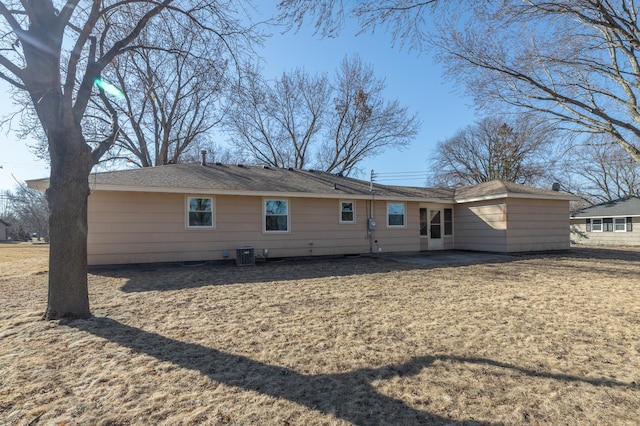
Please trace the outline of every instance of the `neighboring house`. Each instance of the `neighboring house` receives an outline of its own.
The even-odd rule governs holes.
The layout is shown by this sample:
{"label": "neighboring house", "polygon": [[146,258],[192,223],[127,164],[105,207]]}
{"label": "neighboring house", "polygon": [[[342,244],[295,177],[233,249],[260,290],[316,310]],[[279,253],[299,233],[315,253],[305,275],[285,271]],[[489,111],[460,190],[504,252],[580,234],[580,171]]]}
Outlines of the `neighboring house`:
{"label": "neighboring house", "polygon": [[[223,164],[182,164],[91,174],[90,179],[91,194],[88,203],[88,252],[90,265],[231,259],[245,257],[244,247],[252,247],[254,257],[281,257],[403,252],[450,249],[508,252],[569,249],[569,201],[577,198],[569,194],[495,181],[454,190],[450,189],[387,186],[318,171]],[[46,190],[48,179],[27,181],[31,188]]]}
{"label": "neighboring house", "polygon": [[640,197],[629,197],[603,203],[571,212],[571,234],[572,242],[578,244],[612,246],[625,246],[640,245]]}
{"label": "neighboring house", "polygon": [[1,219],[0,220],[0,241],[5,241],[9,239],[9,233],[8,229],[10,225],[10,224]]}

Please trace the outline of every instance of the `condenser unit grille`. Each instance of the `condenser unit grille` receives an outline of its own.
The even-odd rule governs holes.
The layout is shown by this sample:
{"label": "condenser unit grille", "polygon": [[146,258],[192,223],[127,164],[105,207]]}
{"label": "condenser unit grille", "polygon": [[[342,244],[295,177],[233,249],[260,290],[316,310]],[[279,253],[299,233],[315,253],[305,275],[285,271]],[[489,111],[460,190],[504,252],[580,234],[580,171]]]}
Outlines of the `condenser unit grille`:
{"label": "condenser unit grille", "polygon": [[253,247],[241,247],[236,249],[236,262],[237,266],[255,265],[255,252]]}

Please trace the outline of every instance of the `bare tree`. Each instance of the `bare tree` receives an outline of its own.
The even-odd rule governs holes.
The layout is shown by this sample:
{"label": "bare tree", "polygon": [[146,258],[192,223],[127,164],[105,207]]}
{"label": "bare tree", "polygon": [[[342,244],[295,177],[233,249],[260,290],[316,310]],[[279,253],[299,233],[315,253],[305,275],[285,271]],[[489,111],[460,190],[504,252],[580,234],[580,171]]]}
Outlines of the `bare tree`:
{"label": "bare tree", "polygon": [[608,137],[603,135],[592,135],[576,146],[568,153],[568,157],[564,162],[562,169],[573,177],[576,192],[594,204],[631,196],[640,196],[640,165],[636,162],[617,144]]}
{"label": "bare tree", "polygon": [[35,234],[40,238],[49,239],[48,213],[49,213],[47,202],[45,195],[40,191],[28,188],[25,184],[19,184],[13,193],[7,191],[7,195],[9,200],[9,207],[12,226],[12,231],[24,230],[30,234]]}
{"label": "bare tree", "polygon": [[[228,59],[221,42],[207,32],[193,31],[185,16],[164,16],[155,23],[146,27],[138,39],[138,46],[125,53],[105,69],[104,76],[117,85],[123,94],[123,100],[114,104],[116,110],[123,119],[114,149],[107,155],[108,159],[124,159],[141,168],[179,162],[186,152],[209,144],[210,131],[221,119],[220,100],[225,83]],[[96,106],[104,112],[104,106],[96,101]]]}
{"label": "bare tree", "polygon": [[387,101],[383,96],[383,91],[386,86],[384,80],[375,77],[372,65],[364,64],[358,56],[350,58],[345,56],[337,73],[333,91],[333,108],[328,119],[328,134],[321,146],[318,156],[320,167],[326,171],[349,175],[356,168],[358,163],[367,158],[379,154],[386,149],[401,149],[409,144],[418,132],[420,124],[416,116],[410,116],[407,108],[401,106],[397,100]]}
{"label": "bare tree", "polygon": [[[374,32],[381,27],[391,35],[393,44],[412,49],[421,50],[429,38],[424,29],[427,25],[428,17],[436,7],[448,3],[441,0],[408,1],[404,0],[378,0],[374,2],[367,0],[358,0],[348,3],[351,7],[345,10],[345,2],[333,0],[317,0],[313,1],[299,0],[281,0],[278,6],[281,13],[279,20],[289,27],[300,28],[307,18],[311,19],[317,34],[329,37],[333,37],[339,34],[345,20],[352,15],[357,19],[362,32]],[[454,1],[455,6],[464,8],[475,3],[462,0]]]}
{"label": "bare tree", "polygon": [[433,162],[435,184],[446,186],[459,186],[486,182],[496,179],[531,185],[538,183],[552,172],[553,162],[549,153],[555,138],[554,131],[544,124],[530,117],[522,116],[511,120],[494,117],[486,118],[460,131],[451,138],[438,143]]}
{"label": "bare tree", "polygon": [[314,19],[317,30],[324,35],[333,35],[340,29],[347,11],[357,17],[363,31],[372,31],[381,26],[388,30],[396,41],[417,49],[434,48],[447,67],[446,75],[465,84],[479,106],[490,108],[504,103],[529,111],[541,112],[567,130],[607,135],[624,149],[636,162],[640,162],[640,106],[638,100],[640,81],[638,6],[634,0],[576,0],[536,1],[508,0],[497,2],[464,2],[383,0],[379,2],[354,1],[350,10],[345,11],[343,2],[328,0],[309,2],[298,0],[282,0],[279,5],[283,21],[300,26],[308,16]]}
{"label": "bare tree", "polygon": [[256,69],[249,75],[244,83],[236,88],[232,106],[226,118],[227,129],[236,137],[244,156],[252,159],[256,162],[279,167],[289,167],[302,168],[308,165],[310,148],[321,128],[328,103],[330,89],[326,75],[310,75],[302,69],[297,69],[290,73],[283,73],[281,77],[270,83],[263,79]]}
{"label": "bare tree", "polygon": [[[160,16],[169,14],[187,16],[194,31],[211,32],[224,39],[230,52],[238,55],[249,39],[246,31],[233,14],[238,2],[187,0],[182,1],[164,0],[153,2],[134,0],[82,2],[75,0],[59,1],[47,0],[0,1],[0,77],[27,95],[47,140],[51,166],[50,185],[46,192],[50,212],[49,221],[51,242],[48,302],[45,318],[90,317],[87,280],[87,198],[89,194],[88,176],[92,168],[113,145],[119,133],[120,123],[118,113],[113,104],[119,92],[102,79],[102,71],[121,55],[133,49],[143,29]],[[93,143],[85,137],[83,125],[90,99],[95,96],[99,97],[108,113],[109,128],[100,140]]]}
{"label": "bare tree", "polygon": [[272,84],[265,82],[256,72],[247,85],[237,89],[234,106],[228,116],[227,123],[229,129],[238,139],[244,148],[246,156],[251,157],[257,162],[280,167],[291,167],[302,168],[308,166],[326,171],[347,174],[352,173],[360,162],[389,148],[399,149],[407,145],[417,133],[419,122],[415,116],[410,116],[406,107],[401,107],[398,101],[388,101],[383,97],[384,81],[375,77],[372,66],[363,64],[358,57],[351,58],[345,57],[336,75],[336,81],[331,83],[325,75],[312,76],[300,69],[284,74]]}
{"label": "bare tree", "polygon": [[4,190],[0,192],[0,219],[5,219],[11,214],[10,202],[12,195],[11,190]]}
{"label": "bare tree", "polygon": [[640,81],[640,63],[637,50],[640,45],[640,29],[638,25],[638,8],[633,1],[562,1],[542,2],[513,0],[474,14],[461,25],[447,21],[447,25],[441,25],[434,40],[448,69],[448,73],[466,84],[479,105],[487,105],[498,102],[526,110],[542,113],[565,129],[582,132],[604,134],[621,146],[636,162],[640,162],[640,107],[638,100]]}

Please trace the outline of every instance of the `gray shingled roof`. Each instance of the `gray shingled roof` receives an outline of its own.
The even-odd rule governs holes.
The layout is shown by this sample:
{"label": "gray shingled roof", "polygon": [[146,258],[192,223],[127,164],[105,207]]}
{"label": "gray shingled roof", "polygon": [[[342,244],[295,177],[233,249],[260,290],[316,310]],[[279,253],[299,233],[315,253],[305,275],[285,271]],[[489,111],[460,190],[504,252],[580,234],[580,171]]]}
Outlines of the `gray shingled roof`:
{"label": "gray shingled roof", "polygon": [[[257,166],[213,164],[175,164],[163,166],[90,174],[90,184],[92,188],[99,189],[106,186],[116,186],[158,188],[181,188],[195,191],[252,192],[319,194],[335,196],[346,195],[371,195],[369,182],[319,171]],[[453,191],[433,190],[419,188],[386,186],[373,183],[375,196],[406,198],[421,198],[448,199],[452,201]]]}
{"label": "gray shingled roof", "polygon": [[629,197],[607,202],[577,210],[571,213],[571,217],[579,218],[600,217],[629,216],[640,216],[640,198],[636,197]]}
{"label": "gray shingled roof", "polygon": [[492,181],[464,187],[456,189],[454,198],[458,201],[463,201],[478,198],[484,198],[492,196],[512,195],[551,197],[567,196],[568,194],[546,189],[537,188],[505,181],[499,180]]}
{"label": "gray shingled roof", "polygon": [[[90,187],[95,190],[166,191],[198,192],[236,194],[282,193],[319,196],[324,197],[358,196],[371,197],[370,182],[319,171],[242,165],[209,164],[205,165],[193,164],[176,164],[154,167],[96,173],[92,173],[89,178]],[[430,201],[461,202],[484,198],[503,197],[554,198],[571,199],[572,195],[548,190],[530,187],[497,180],[456,189],[395,186],[373,184],[373,192],[376,197],[391,199],[410,199]],[[29,181],[36,187],[48,185],[47,179]]]}

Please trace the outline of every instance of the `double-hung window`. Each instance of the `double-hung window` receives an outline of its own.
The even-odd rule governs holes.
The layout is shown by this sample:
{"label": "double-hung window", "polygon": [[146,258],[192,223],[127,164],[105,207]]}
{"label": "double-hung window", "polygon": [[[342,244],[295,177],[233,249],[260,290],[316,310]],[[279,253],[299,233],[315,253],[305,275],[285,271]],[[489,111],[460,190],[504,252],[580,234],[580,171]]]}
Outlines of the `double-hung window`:
{"label": "double-hung window", "polygon": [[604,218],[602,219],[603,225],[603,231],[606,232],[613,232],[613,218]]}
{"label": "double-hung window", "polygon": [[633,232],[633,221],[631,217],[616,217],[614,218],[608,218],[586,219],[586,232]]}
{"label": "double-hung window", "polygon": [[340,218],[339,223],[344,224],[350,224],[355,223],[355,201],[340,201]]}
{"label": "double-hung window", "polygon": [[209,197],[187,197],[187,228],[214,228],[214,205],[213,198]]}
{"label": "double-hung window", "polygon": [[290,227],[289,218],[289,202],[285,199],[264,199],[264,232],[276,232],[285,233],[289,232]]}
{"label": "double-hung window", "polygon": [[387,223],[388,227],[405,227],[405,203],[387,203]]}

